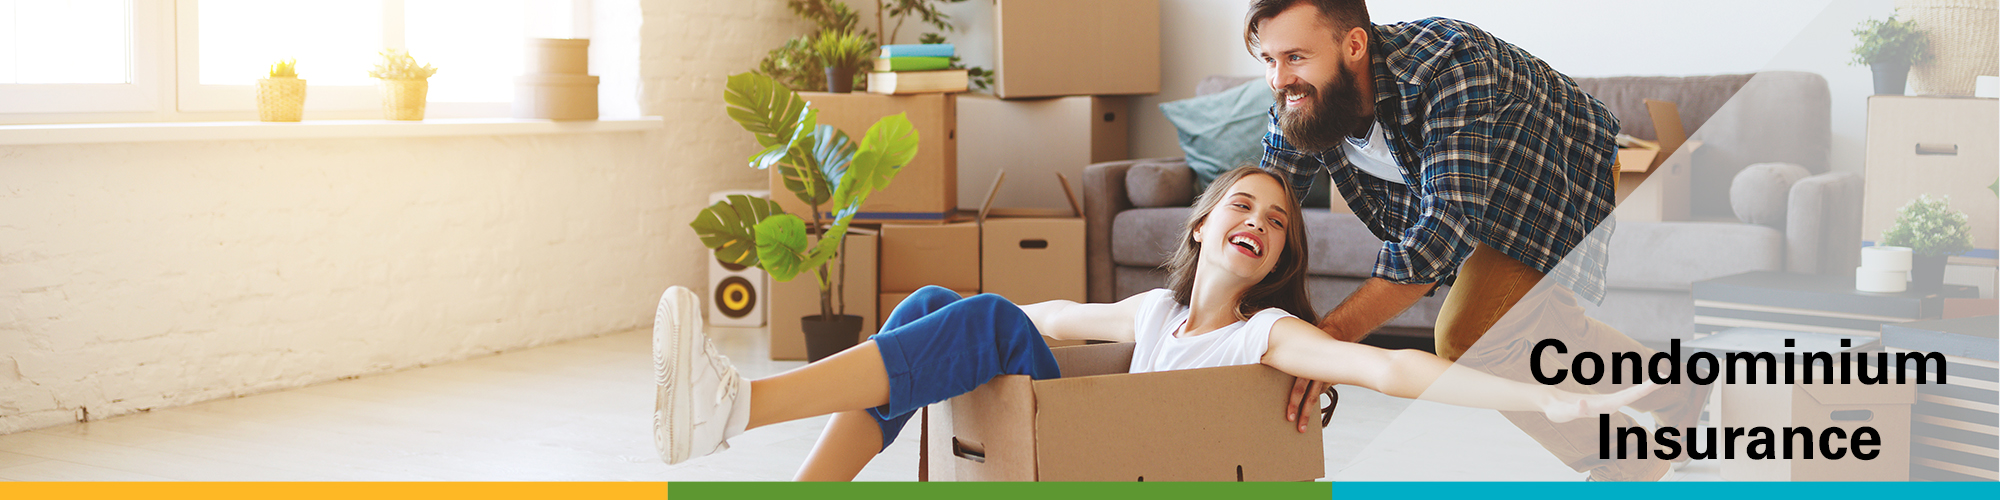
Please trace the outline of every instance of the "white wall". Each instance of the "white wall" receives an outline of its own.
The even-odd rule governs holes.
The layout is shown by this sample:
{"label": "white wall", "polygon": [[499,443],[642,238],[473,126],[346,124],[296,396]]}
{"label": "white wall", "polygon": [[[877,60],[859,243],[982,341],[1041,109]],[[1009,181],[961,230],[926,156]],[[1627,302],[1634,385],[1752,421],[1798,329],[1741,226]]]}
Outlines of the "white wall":
{"label": "white wall", "polygon": [[[1859,172],[1865,98],[1871,91],[1867,68],[1845,65],[1854,42],[1848,31],[1865,18],[1884,18],[1892,12],[1892,0],[1506,0],[1380,0],[1370,3],[1371,16],[1378,24],[1437,16],[1468,20],[1548,61],[1556,69],[1576,77],[1643,75],[1695,75],[1750,72],[1772,69],[1812,71],[1828,78],[1833,98],[1834,170]],[[1212,74],[1262,75],[1262,67],[1243,50],[1240,31],[1249,0],[1162,0],[1162,93],[1136,100],[1132,145],[1136,157],[1180,156],[1173,129],[1158,111],[1157,104],[1190,97],[1199,78]],[[966,30],[953,38],[968,63],[992,67],[992,2],[974,1],[947,9]]]}
{"label": "white wall", "polygon": [[706,252],[686,224],[714,190],[759,187],[765,177],[743,163],[756,144],[725,113],[721,89],[726,75],[751,69],[764,51],[805,28],[778,1],[596,0],[592,71],[604,78],[602,111],[608,116],[667,116],[666,131],[536,136],[205,141],[0,147],[0,433],[297,386],[649,326],[659,293],[670,285],[704,286]]}

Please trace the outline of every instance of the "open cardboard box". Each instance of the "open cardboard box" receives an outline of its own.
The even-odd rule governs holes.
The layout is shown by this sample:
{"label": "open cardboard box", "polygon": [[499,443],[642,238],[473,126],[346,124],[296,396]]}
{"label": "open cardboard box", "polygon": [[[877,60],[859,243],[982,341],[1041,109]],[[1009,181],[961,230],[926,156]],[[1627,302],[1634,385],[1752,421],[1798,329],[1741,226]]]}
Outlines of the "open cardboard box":
{"label": "open cardboard box", "polygon": [[1644,221],[1667,221],[1686,220],[1689,216],[1691,161],[1694,151],[1701,146],[1699,141],[1688,141],[1676,105],[1672,102],[1646,99],[1645,104],[1659,137],[1656,141],[1641,141],[1633,147],[1622,147],[1618,150],[1615,167],[1618,172],[1616,191],[1619,220]]}
{"label": "open cardboard box", "polygon": [[[1734,459],[1721,459],[1721,477],[1734,481],[1908,481],[1911,446],[1911,406],[1916,397],[1916,384],[1877,385],[1828,383],[1817,379],[1812,384],[1730,383],[1716,381],[1719,405],[1709,411],[1720,415],[1720,426],[1740,428],[1767,427],[1775,430],[1796,425],[1817,430],[1838,427],[1848,436],[1861,426],[1873,427],[1881,436],[1880,454],[1872,460],[1844,459],[1806,458],[1755,460],[1747,458],[1748,440],[1738,441]],[[1776,356],[1814,352],[1862,354],[1883,350],[1878,339],[1860,336],[1733,327],[1684,345],[1688,348],[1721,356],[1729,352],[1769,352]],[[1812,370],[1816,378],[1821,373],[1816,365],[1778,363],[1779,370],[1791,371],[1793,378],[1804,381],[1804,370]],[[1790,338],[1796,345],[1787,348],[1782,342]],[[1839,347],[1840,340],[1850,341],[1850,347]]]}
{"label": "open cardboard box", "polygon": [[1128,374],[1134,344],[1118,343],[1054,348],[1063,378],[1036,381],[1021,375],[1000,376],[967,394],[926,409],[920,476],[924,480],[995,481],[1307,481],[1325,476],[1321,431],[1299,432],[1276,412],[1288,399],[1294,378],[1266,365],[1250,365],[1136,374]]}
{"label": "open cardboard box", "polygon": [[[1070,188],[1066,177],[1059,173],[1055,174],[1068,204],[1067,210],[993,208],[993,200],[1004,183],[1006,171],[997,173],[979,213],[980,239],[979,269],[981,292],[1000,295],[1017,304],[1029,304],[1055,300],[1087,301],[1084,226],[1080,205]],[[1051,341],[1050,346],[1081,345],[1081,341]]]}

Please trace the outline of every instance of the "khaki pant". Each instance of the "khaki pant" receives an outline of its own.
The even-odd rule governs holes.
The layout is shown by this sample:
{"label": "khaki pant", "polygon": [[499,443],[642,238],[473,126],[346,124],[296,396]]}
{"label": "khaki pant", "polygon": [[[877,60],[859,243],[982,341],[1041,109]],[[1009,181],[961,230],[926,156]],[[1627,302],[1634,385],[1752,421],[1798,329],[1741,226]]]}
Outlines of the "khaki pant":
{"label": "khaki pant", "polygon": [[[1567,356],[1546,352],[1543,361],[1545,373],[1570,366],[1571,356],[1583,351],[1593,351],[1608,359],[1613,352],[1637,352],[1646,357],[1655,352],[1602,322],[1586,316],[1573,293],[1555,283],[1541,283],[1544,273],[1480,244],[1462,265],[1438,316],[1435,339],[1438,356],[1501,377],[1536,385],[1528,360],[1536,343],[1548,338],[1560,338],[1567,347]],[[1653,468],[1661,464],[1599,459],[1599,423],[1594,417],[1563,423],[1551,422],[1539,412],[1502,412],[1510,421],[1575,470],[1601,469],[1611,477]],[[1706,391],[1691,384],[1663,387],[1632,405],[1635,410],[1654,412],[1659,422],[1680,426],[1692,425],[1701,405],[1693,399],[1706,398]],[[1577,384],[1572,376],[1557,387],[1574,392],[1613,392],[1637,382],[1629,378],[1612,385],[1608,375],[1594,385]],[[1615,427],[1636,425],[1628,415],[1613,412],[1611,423]]]}

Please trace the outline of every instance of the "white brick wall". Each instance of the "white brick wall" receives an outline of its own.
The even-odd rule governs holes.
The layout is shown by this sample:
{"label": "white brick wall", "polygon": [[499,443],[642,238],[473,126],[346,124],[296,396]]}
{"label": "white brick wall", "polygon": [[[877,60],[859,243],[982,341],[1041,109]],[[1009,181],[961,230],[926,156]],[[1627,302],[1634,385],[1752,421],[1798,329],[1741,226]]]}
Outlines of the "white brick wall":
{"label": "white brick wall", "polygon": [[[431,364],[649,325],[657,295],[669,285],[702,286],[705,252],[685,225],[713,190],[760,187],[764,174],[743,165],[755,143],[723,114],[722,89],[725,76],[751,69],[765,51],[805,28],[778,1],[598,0],[598,7],[636,15],[599,15],[596,30],[608,35],[638,33],[637,67],[640,113],[667,117],[665,132],[535,136],[186,142],[0,147],[0,434],[89,419]],[[600,75],[617,74],[618,61],[592,61]],[[637,26],[627,30],[605,24],[622,19]]]}

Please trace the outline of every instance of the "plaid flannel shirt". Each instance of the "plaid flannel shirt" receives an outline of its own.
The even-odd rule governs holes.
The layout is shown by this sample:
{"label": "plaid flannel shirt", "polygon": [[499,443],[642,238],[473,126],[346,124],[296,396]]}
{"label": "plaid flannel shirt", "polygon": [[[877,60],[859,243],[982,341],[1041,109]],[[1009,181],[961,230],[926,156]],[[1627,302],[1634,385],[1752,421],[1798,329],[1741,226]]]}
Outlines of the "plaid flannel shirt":
{"label": "plaid flannel shirt", "polygon": [[1407,185],[1388,182],[1359,171],[1338,147],[1316,155],[1294,151],[1277,126],[1275,106],[1260,167],[1287,174],[1302,200],[1318,170],[1325,169],[1353,211],[1383,241],[1373,276],[1404,284],[1449,284],[1476,241],[1549,275],[1591,302],[1601,302],[1614,197],[1617,120],[1603,105],[1536,57],[1463,21],[1431,18],[1374,27],[1372,61],[1376,118],[1403,172]]}

